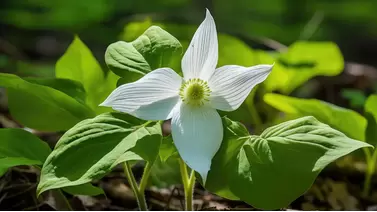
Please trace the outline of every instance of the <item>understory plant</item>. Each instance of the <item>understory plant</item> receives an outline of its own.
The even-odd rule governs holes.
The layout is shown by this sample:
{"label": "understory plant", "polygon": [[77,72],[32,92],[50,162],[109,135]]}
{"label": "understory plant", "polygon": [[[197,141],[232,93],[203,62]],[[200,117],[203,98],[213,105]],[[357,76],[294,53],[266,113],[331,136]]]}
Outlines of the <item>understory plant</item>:
{"label": "understory plant", "polygon": [[[77,37],[56,65],[56,79],[24,78],[9,74],[0,74],[0,84],[7,89],[10,112],[15,119],[29,128],[46,131],[65,131],[51,152],[43,142],[30,133],[22,130],[0,129],[1,145],[0,151],[0,172],[4,173],[8,168],[18,165],[42,165],[37,194],[52,190],[61,189],[66,192],[95,195],[102,192],[90,183],[104,176],[117,166],[122,165],[128,182],[134,193],[141,211],[148,209],[144,194],[157,163],[165,163],[168,159],[178,161],[181,178],[185,193],[185,210],[193,210],[193,191],[196,180],[209,191],[227,199],[241,200],[259,209],[277,209],[288,205],[308,189],[322,169],[335,160],[358,149],[373,147],[362,138],[343,133],[343,129],[322,123],[312,116],[305,116],[266,128],[258,135],[253,134],[240,122],[232,120],[230,115],[246,104],[248,112],[255,111],[252,100],[257,84],[267,90],[272,89],[274,81],[268,79],[274,75],[275,67],[282,71],[281,67],[291,58],[285,54],[275,62],[265,53],[258,54],[267,65],[240,66],[244,64],[222,66],[225,60],[221,59],[221,52],[229,46],[218,47],[218,37],[214,20],[207,9],[206,17],[194,34],[182,58],[182,44],[173,36],[158,26],[150,26],[141,35],[131,42],[119,41],[110,45],[105,54],[105,61],[110,71],[104,72],[87,47]],[[132,166],[138,161],[145,161],[144,171],[139,184],[133,175]],[[165,137],[162,129],[163,121],[171,119],[171,135]],[[314,74],[306,72],[300,83]],[[295,76],[290,71],[287,77]],[[287,104],[283,100],[278,104]],[[264,127],[260,123],[256,128]],[[24,109],[26,101],[28,109]],[[29,142],[22,146],[21,142]],[[295,48],[301,48],[300,43]],[[43,148],[44,154],[39,154]]]}
{"label": "understory plant", "polygon": [[[289,114],[293,114],[295,116],[313,116],[322,122],[336,129],[341,131],[351,138],[366,142],[375,147],[376,147],[377,143],[377,95],[373,94],[368,97],[364,105],[364,114],[362,115],[355,111],[337,106],[330,103],[314,99],[303,99],[286,96],[278,94],[273,94],[272,93],[264,95],[264,101],[277,109]],[[365,173],[365,180],[362,194],[364,197],[368,196],[370,191],[371,179],[376,169],[377,157],[377,153],[376,149],[366,148],[362,148],[367,165]]]}

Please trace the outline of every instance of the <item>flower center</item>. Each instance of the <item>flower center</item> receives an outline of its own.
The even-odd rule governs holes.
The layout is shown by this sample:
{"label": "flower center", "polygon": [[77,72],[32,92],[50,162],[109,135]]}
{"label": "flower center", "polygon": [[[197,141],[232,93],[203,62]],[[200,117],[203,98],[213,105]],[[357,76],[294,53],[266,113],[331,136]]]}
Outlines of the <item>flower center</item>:
{"label": "flower center", "polygon": [[179,94],[183,102],[189,105],[194,106],[201,106],[210,100],[209,99],[209,98],[211,91],[209,87],[207,82],[197,78],[192,78],[194,79],[190,79],[182,84]]}

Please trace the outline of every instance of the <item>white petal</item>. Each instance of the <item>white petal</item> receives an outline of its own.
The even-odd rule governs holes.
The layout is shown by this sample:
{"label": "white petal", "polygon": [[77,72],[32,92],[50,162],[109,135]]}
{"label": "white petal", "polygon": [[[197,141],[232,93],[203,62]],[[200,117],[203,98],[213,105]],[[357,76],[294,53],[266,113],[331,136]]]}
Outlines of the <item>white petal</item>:
{"label": "white petal", "polygon": [[215,109],[208,107],[192,108],[185,104],[181,104],[180,107],[176,107],[174,111],[171,124],[173,140],[181,157],[189,167],[199,173],[202,177],[204,184],[207,177],[207,174],[210,169],[212,159],[220,147],[223,137],[223,130],[221,118]]}
{"label": "white petal", "polygon": [[251,67],[245,67],[233,65],[227,65],[229,66],[224,66],[217,69],[209,81],[209,85],[212,92],[210,98],[211,105],[215,108],[220,110],[227,111],[232,111],[237,109],[243,102],[247,97],[254,86],[264,81],[272,70],[273,65],[259,65]]}
{"label": "white petal", "polygon": [[183,79],[175,72],[171,69],[167,68],[159,68],[147,74],[139,80],[132,83],[125,84],[115,89],[109,96],[100,106],[106,106],[111,107],[115,110],[127,113],[139,118],[147,120],[165,120],[171,118],[173,108],[179,102],[179,89]]}
{"label": "white petal", "polygon": [[195,33],[191,42],[187,50],[184,55],[181,63],[184,79],[187,80],[193,78],[200,78],[204,80],[208,80],[213,73],[216,67],[218,59],[218,44],[216,28],[214,20],[209,11],[207,9],[205,20],[201,24]]}

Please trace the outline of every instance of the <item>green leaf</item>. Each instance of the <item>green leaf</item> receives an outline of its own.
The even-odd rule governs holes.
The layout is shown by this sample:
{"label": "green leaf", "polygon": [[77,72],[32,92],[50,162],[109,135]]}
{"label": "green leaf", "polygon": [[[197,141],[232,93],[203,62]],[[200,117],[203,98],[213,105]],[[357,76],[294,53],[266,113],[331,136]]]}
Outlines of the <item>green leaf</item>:
{"label": "green leaf", "polygon": [[25,165],[42,165],[47,157],[51,151],[48,145],[33,134],[22,129],[17,129],[5,128],[0,130],[0,176],[5,173],[7,169],[14,166]]}
{"label": "green leaf", "polygon": [[95,179],[99,179],[107,173],[118,164],[130,160],[138,160],[142,158],[147,161],[152,161],[156,159],[162,138],[161,127],[159,123],[155,123],[151,126],[147,123],[128,115],[120,113],[106,113],[91,119],[84,120],[65,133],[57,143],[54,150],[47,159],[42,168],[40,181],[36,192],[39,194],[47,190],[79,185],[88,183]]}
{"label": "green leaf", "polygon": [[84,87],[87,94],[87,103],[91,108],[95,109],[101,102],[99,99],[98,93],[101,93],[102,85],[105,79],[104,74],[99,64],[91,52],[86,45],[82,42],[78,36],[75,36],[73,41],[68,48],[65,53],[58,61],[56,64],[56,71],[55,69],[56,77],[59,78],[70,79],[82,83]]}
{"label": "green leaf", "polygon": [[167,188],[173,185],[181,184],[182,180],[180,171],[180,167],[178,161],[178,157],[170,157],[164,161],[162,161],[158,158],[154,163],[151,170],[150,180],[151,184],[157,187],[162,188]]}
{"label": "green leaf", "polygon": [[31,83],[47,86],[53,88],[62,92],[72,97],[77,100],[77,101],[82,103],[85,104],[86,96],[85,90],[81,83],[71,80],[66,79],[50,78],[37,78],[27,77],[23,79]]}
{"label": "green leaf", "polygon": [[169,67],[170,60],[174,54],[180,54],[182,47],[178,40],[167,32],[156,26],[151,26],[140,36],[136,40],[129,42],[119,41],[110,45],[107,49],[105,55],[105,60],[109,68],[116,74],[127,79],[128,72],[134,72],[143,75],[157,68],[164,67]]}
{"label": "green leaf", "polygon": [[286,94],[290,93],[296,88],[315,76],[334,76],[340,74],[344,67],[344,61],[341,52],[335,43],[329,42],[312,42],[300,41],[291,45],[286,52],[279,55],[278,56],[272,72],[264,83],[268,91],[278,90]]}
{"label": "green leaf", "polygon": [[377,121],[375,117],[374,117],[372,113],[366,112],[365,117],[367,120],[367,126],[365,132],[365,141],[368,143],[374,145],[372,146],[376,146],[377,142]]}
{"label": "green leaf", "polygon": [[375,93],[374,95],[370,95],[367,100],[365,104],[364,109],[365,111],[371,113],[377,121],[377,96]]}
{"label": "green leaf", "polygon": [[127,79],[128,72],[133,72],[140,75],[140,77],[147,73],[151,71],[151,69],[148,63],[145,59],[142,54],[138,52],[136,48],[131,44],[133,43],[128,43],[123,41],[119,41],[112,44],[107,48],[105,55],[105,61],[111,71],[112,71],[119,76]]}
{"label": "green leaf", "polygon": [[278,209],[287,206],[293,201],[308,190],[321,170],[330,163],[343,156],[360,148],[373,146],[366,143],[348,138],[342,133],[329,127],[329,126],[319,122],[313,117],[305,117],[283,123],[267,129],[259,136],[249,136],[242,138],[244,142],[236,158],[229,166],[232,169],[227,172],[231,191],[242,200],[257,208],[268,210]]}
{"label": "green leaf", "polygon": [[163,137],[159,151],[159,157],[155,161],[152,167],[150,178],[150,181],[152,185],[162,188],[166,188],[172,185],[179,184],[181,183],[180,167],[178,162],[179,156],[178,152],[173,142],[171,134],[170,136]]}
{"label": "green leaf", "polygon": [[87,183],[80,185],[67,187],[63,188],[64,191],[70,194],[75,195],[80,195],[95,196],[99,195],[104,194],[104,193],[103,189],[100,188],[92,185],[91,183]]}
{"label": "green leaf", "polygon": [[249,135],[248,131],[245,126],[238,122],[235,122],[225,117],[222,121],[224,129],[224,135],[222,143],[220,148],[212,160],[211,168],[208,174],[207,181],[205,188],[214,193],[218,195],[228,199],[235,200],[240,199],[230,191],[229,186],[231,183],[226,174],[224,174],[225,171],[230,169],[229,164],[230,166],[231,161],[236,159],[237,154],[245,141],[241,138]]}
{"label": "green leaf", "polygon": [[375,146],[376,146],[377,142],[377,95],[373,95],[369,96],[366,102],[364,110],[365,110],[365,116],[368,122],[365,133],[366,142],[367,142]]}
{"label": "green leaf", "polygon": [[314,116],[320,121],[344,133],[348,136],[354,139],[365,141],[365,134],[366,122],[365,118],[355,111],[344,108],[322,101],[314,99],[302,99],[276,94],[269,93],[264,96],[264,101],[268,104],[277,109],[286,113],[295,114],[299,116]]}
{"label": "green leaf", "polygon": [[234,64],[248,67],[261,64],[274,64],[274,59],[269,56],[266,52],[258,50],[253,49],[241,40],[236,37],[225,34],[218,33],[219,51],[219,56],[217,68],[226,65],[230,65]]}
{"label": "green leaf", "polygon": [[178,151],[175,146],[171,135],[167,136],[162,139],[162,142],[160,147],[159,154],[161,161],[164,162],[170,158],[171,157],[173,157],[178,158],[179,156]]}
{"label": "green leaf", "polygon": [[46,131],[58,131],[67,130],[80,121],[86,118],[92,117],[94,114],[92,110],[68,95],[60,91],[47,86],[31,83],[22,79],[16,75],[0,73],[0,86],[4,87],[8,89],[8,99],[10,112],[13,117],[22,124],[30,128]]}
{"label": "green leaf", "polygon": [[[117,81],[120,79],[119,76],[115,75],[113,72],[109,71],[102,85],[99,85],[100,88],[98,92],[97,93],[97,102],[98,102],[102,103],[110,94],[117,86]],[[95,109],[95,110],[97,114],[101,114],[106,112],[110,112],[114,111],[110,108],[108,107],[101,107],[97,105],[97,106]]]}

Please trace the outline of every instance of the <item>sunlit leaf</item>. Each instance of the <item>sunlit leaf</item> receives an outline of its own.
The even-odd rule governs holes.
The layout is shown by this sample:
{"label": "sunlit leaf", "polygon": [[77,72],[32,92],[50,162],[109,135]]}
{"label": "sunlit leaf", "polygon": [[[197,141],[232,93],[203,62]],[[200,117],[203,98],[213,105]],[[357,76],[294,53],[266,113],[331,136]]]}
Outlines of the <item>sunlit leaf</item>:
{"label": "sunlit leaf", "polygon": [[370,95],[367,100],[364,108],[365,112],[365,116],[368,122],[365,133],[366,141],[371,144],[376,145],[377,143],[377,95]]}
{"label": "sunlit leaf", "polygon": [[249,133],[245,126],[238,122],[235,122],[227,118],[223,118],[224,138],[220,148],[212,160],[211,168],[208,174],[207,181],[205,188],[214,193],[225,198],[235,200],[239,199],[236,195],[231,192],[229,186],[231,184],[230,180],[225,172],[231,168],[230,167],[232,160],[236,160],[237,155],[245,141],[242,137],[249,136]]}
{"label": "sunlit leaf", "polygon": [[377,95],[375,94],[370,96],[369,96],[365,104],[364,110],[367,112],[371,113],[375,118],[377,121]]}
{"label": "sunlit leaf", "polygon": [[75,36],[73,41],[68,48],[65,53],[58,61],[56,64],[56,71],[55,69],[56,77],[59,78],[70,79],[81,83],[84,87],[87,94],[86,102],[91,108],[96,109],[103,100],[99,95],[102,91],[104,89],[103,85],[105,80],[104,74],[99,64],[91,52],[85,44],[81,41],[79,37]]}
{"label": "sunlit leaf", "polygon": [[330,126],[321,123],[312,117],[305,117],[283,123],[267,129],[259,136],[249,136],[241,138],[244,143],[239,151],[235,160],[229,165],[230,169],[226,173],[229,179],[229,186],[231,191],[242,200],[257,208],[268,210],[278,209],[287,206],[306,191],[310,187],[321,170],[330,163],[347,154],[360,148],[373,146],[366,143],[348,138],[342,133],[329,127]]}
{"label": "sunlit leaf", "polygon": [[143,121],[122,113],[106,113],[91,119],[84,120],[65,133],[58,142],[53,151],[46,160],[42,168],[40,181],[37,190],[39,194],[47,190],[80,185],[91,182],[92,180],[100,178],[112,170],[116,165],[125,161],[142,159],[148,161],[154,161],[158,155],[158,152],[162,137],[161,128],[160,124],[145,125]]}
{"label": "sunlit leaf", "polygon": [[62,92],[72,97],[78,101],[84,104],[85,104],[86,99],[86,95],[85,90],[82,85],[82,84],[76,81],[66,79],[50,78],[35,78],[28,77],[26,78],[22,78],[25,80],[32,83],[47,86],[53,88]]}
{"label": "sunlit leaf", "polygon": [[14,166],[25,165],[42,165],[49,154],[50,154],[51,150],[47,143],[41,140],[36,136],[22,129],[15,129],[5,128],[0,130],[0,176],[9,168]]}
{"label": "sunlit leaf", "polygon": [[300,41],[291,45],[286,52],[282,53],[276,57],[276,63],[273,70],[270,75],[264,83],[268,91],[278,90],[286,94],[290,92],[310,79],[315,76],[334,76],[340,74],[344,67],[344,62],[343,57],[339,49],[335,43],[327,42],[312,42]]}
{"label": "sunlit leaf", "polygon": [[364,132],[367,124],[365,118],[356,112],[352,110],[344,108],[322,101],[314,99],[303,99],[286,96],[278,94],[273,94],[272,93],[264,95],[264,101],[275,108],[286,113],[296,114],[299,116],[314,116],[320,121],[344,133],[351,138],[363,141],[365,140]]}
{"label": "sunlit leaf", "polygon": [[12,116],[22,124],[30,128],[39,130],[50,131],[58,131],[67,130],[83,119],[94,116],[93,111],[88,107],[65,93],[55,89],[53,89],[50,83],[50,87],[28,82],[15,75],[9,74],[0,74],[0,86],[7,88],[9,108]]}
{"label": "sunlit leaf", "polygon": [[178,40],[167,32],[156,26],[151,26],[141,35],[135,40],[131,42],[119,41],[110,45],[107,49],[105,55],[105,60],[109,68],[116,74],[127,79],[128,76],[128,72],[135,72],[141,75],[145,74],[157,68],[164,67],[170,67],[169,65],[171,57],[175,54],[181,54],[182,46]]}

